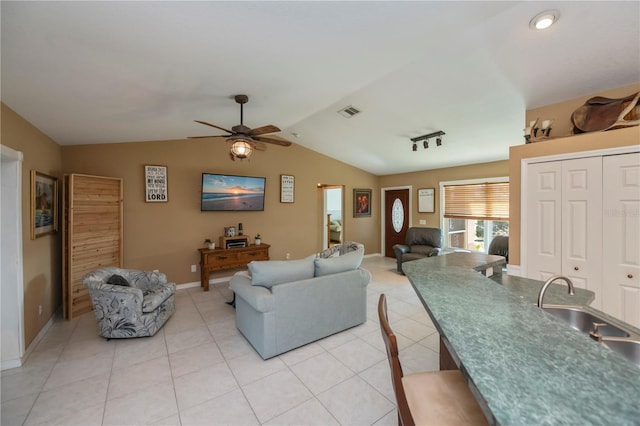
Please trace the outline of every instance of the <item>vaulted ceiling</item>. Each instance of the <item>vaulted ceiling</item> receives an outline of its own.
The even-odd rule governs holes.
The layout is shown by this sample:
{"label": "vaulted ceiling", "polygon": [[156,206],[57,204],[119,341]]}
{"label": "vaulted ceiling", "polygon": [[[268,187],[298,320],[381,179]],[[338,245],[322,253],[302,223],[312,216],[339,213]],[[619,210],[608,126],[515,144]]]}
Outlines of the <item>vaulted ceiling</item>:
{"label": "vaulted ceiling", "polygon": [[[479,1],[465,2],[322,2],[1,2],[1,98],[6,104],[61,145],[180,139],[190,136],[223,133],[192,122],[196,118],[228,128],[239,123],[239,109],[231,97],[242,92],[251,98],[244,108],[244,123],[251,128],[273,123],[283,129],[278,135],[301,145],[379,175],[506,159],[509,146],[523,143],[522,132],[525,110],[640,81],[640,2]],[[410,138],[440,130],[447,132],[442,146],[412,152]],[[560,21],[545,31],[532,31],[528,25],[532,17],[547,8],[560,11]],[[363,112],[347,120],[336,112],[349,104]],[[202,139],[200,143],[225,143],[217,139]],[[270,145],[269,150],[288,149]]]}

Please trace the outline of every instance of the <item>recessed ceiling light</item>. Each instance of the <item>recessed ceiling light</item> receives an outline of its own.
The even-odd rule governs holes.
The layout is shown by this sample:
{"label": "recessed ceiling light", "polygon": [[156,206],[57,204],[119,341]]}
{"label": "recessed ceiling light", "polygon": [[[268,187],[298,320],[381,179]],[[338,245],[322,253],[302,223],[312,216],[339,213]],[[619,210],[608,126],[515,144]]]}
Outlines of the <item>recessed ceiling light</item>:
{"label": "recessed ceiling light", "polygon": [[560,12],[557,10],[546,10],[536,15],[529,23],[529,27],[534,30],[542,30],[548,28],[552,25],[558,20],[560,16]]}

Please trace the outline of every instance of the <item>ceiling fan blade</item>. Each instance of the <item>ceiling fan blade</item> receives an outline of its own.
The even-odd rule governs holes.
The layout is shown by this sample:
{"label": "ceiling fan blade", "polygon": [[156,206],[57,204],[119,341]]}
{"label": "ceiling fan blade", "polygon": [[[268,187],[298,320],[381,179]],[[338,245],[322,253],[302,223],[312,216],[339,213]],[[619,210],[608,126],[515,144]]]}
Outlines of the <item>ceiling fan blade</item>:
{"label": "ceiling fan blade", "polygon": [[284,139],[271,137],[257,136],[252,136],[253,139],[257,141],[274,144],[281,146],[286,147],[290,146],[293,143]]}
{"label": "ceiling fan blade", "polygon": [[195,122],[212,127],[216,128],[217,129],[222,130],[228,133],[233,133],[232,131],[221,127],[210,123],[198,120],[194,120]]}
{"label": "ceiling fan blade", "polygon": [[253,129],[250,131],[250,135],[260,135],[270,133],[278,132],[282,131],[276,126],[272,125],[268,125]]}
{"label": "ceiling fan blade", "polygon": [[187,138],[194,138],[192,139],[199,138],[205,138],[222,137],[228,137],[232,135],[211,135],[209,136],[190,136]]}
{"label": "ceiling fan blade", "polygon": [[258,151],[266,151],[267,147],[264,143],[260,142],[256,142],[252,145],[254,145],[254,149]]}

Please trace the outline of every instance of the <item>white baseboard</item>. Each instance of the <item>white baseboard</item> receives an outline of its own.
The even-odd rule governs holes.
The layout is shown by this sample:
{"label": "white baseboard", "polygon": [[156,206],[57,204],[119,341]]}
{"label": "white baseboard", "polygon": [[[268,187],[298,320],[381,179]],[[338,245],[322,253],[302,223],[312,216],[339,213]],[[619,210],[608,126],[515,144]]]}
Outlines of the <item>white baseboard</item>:
{"label": "white baseboard", "polygon": [[520,265],[514,265],[508,264],[507,267],[507,271],[508,275],[516,276],[520,277],[521,275],[521,270]]}
{"label": "white baseboard", "polygon": [[[24,364],[29,356],[33,351],[38,344],[44,337],[51,327],[55,321],[55,318],[60,315],[61,317],[61,311],[62,307],[60,306],[49,319],[34,339],[26,350],[24,354],[20,359],[12,360],[6,362],[2,362],[0,369],[2,370],[19,367]],[[7,365],[5,368],[5,363]]]}
{"label": "white baseboard", "polygon": [[[197,282],[193,282],[178,284],[176,285],[176,289],[179,290],[197,287],[201,287],[201,282],[199,281],[195,281]],[[209,284],[212,285],[227,282],[231,279],[233,275],[228,276],[215,278],[209,280]]]}

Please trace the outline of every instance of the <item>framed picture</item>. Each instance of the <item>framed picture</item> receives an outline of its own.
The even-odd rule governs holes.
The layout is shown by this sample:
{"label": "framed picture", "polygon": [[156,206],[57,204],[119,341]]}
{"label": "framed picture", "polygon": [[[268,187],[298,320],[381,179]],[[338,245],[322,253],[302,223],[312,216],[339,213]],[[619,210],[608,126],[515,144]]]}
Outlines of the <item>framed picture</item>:
{"label": "framed picture", "polygon": [[418,212],[423,213],[435,213],[435,208],[434,200],[435,188],[427,188],[425,189],[418,189]]}
{"label": "framed picture", "polygon": [[57,232],[58,228],[58,182],[57,178],[38,172],[35,170],[31,170],[31,210],[30,214],[31,218],[31,239],[35,239],[39,237]]}
{"label": "framed picture", "polygon": [[372,189],[354,189],[353,200],[354,202],[353,217],[371,217],[371,203]]}
{"label": "framed picture", "polygon": [[145,175],[145,202],[168,202],[168,191],[167,187],[168,181],[167,170],[167,166],[151,165],[144,165]]}
{"label": "framed picture", "polygon": [[294,203],[294,175],[281,175],[280,190],[280,203]]}

